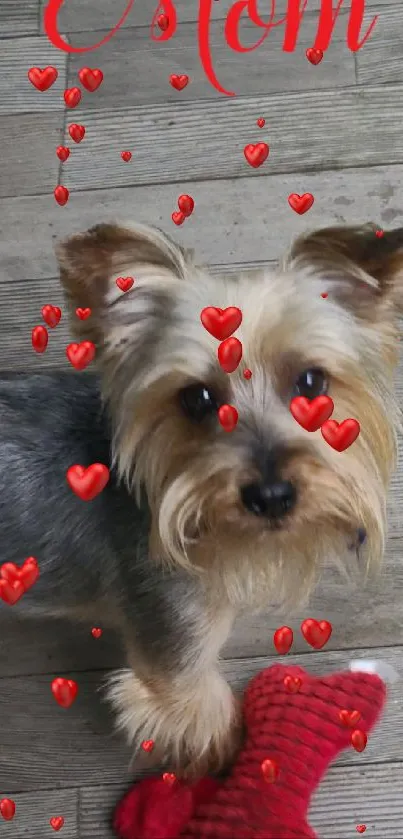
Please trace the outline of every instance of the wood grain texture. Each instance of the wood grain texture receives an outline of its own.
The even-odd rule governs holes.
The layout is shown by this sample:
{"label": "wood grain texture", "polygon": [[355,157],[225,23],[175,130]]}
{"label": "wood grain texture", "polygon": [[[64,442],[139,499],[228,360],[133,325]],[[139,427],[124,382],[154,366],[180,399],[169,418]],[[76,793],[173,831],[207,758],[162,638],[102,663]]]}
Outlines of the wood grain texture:
{"label": "wood grain texture", "polygon": [[[61,790],[53,789],[41,789],[39,793],[23,792],[19,790],[11,794],[6,780],[1,787],[0,797],[9,797],[13,799],[16,805],[16,812],[13,820],[8,822],[1,819],[0,832],[2,839],[51,839],[59,835],[66,839],[80,839],[78,828],[78,791],[70,789]],[[64,819],[64,823],[60,833],[55,831],[50,824],[50,819],[61,815]]]}
{"label": "wood grain texture", "polygon": [[[66,87],[66,74],[67,58],[66,54],[54,48],[46,37],[30,37],[5,39],[1,42],[0,59],[0,115],[10,113],[34,112],[37,116],[37,125],[38,133],[43,129],[46,111],[64,111],[63,93]],[[54,84],[46,92],[40,92],[32,85],[27,76],[28,70],[32,67],[38,67],[42,69],[49,65],[55,67],[59,74]],[[18,134],[13,140],[18,144]]]}
{"label": "wood grain texture", "polygon": [[63,142],[63,110],[57,112],[51,112],[42,120],[35,114],[4,115],[0,120],[0,146],[2,154],[7,162],[1,173],[0,182],[0,197],[37,194],[52,192],[58,183],[59,161],[55,153],[56,147]]}
{"label": "wood grain texture", "polygon": [[[77,146],[71,142],[66,126],[64,143],[73,147],[70,159],[63,165],[61,175],[64,185],[73,190],[166,183],[194,180],[261,177],[283,173],[316,171],[320,165],[323,170],[403,162],[403,84],[357,89],[305,92],[231,99],[156,106],[152,109],[146,106],[122,110],[80,112],[80,120],[86,128],[86,138]],[[270,155],[260,168],[254,169],[245,161],[244,146],[262,141],[269,143]],[[121,149],[130,149],[134,155],[128,164],[119,157]],[[267,125],[261,130],[255,123],[259,115],[266,117]],[[357,133],[362,140],[357,144]]]}
{"label": "wood grain texture", "polygon": [[403,43],[401,35],[403,28],[403,8],[401,4],[391,4],[381,9],[376,27],[376,36],[370,38],[362,50],[357,53],[357,79],[359,85],[388,83],[392,81],[398,82],[403,80]]}
{"label": "wood grain texture", "polygon": [[40,0],[25,0],[22,4],[21,0],[1,0],[0,7],[0,38],[37,33],[39,25],[39,4]]}

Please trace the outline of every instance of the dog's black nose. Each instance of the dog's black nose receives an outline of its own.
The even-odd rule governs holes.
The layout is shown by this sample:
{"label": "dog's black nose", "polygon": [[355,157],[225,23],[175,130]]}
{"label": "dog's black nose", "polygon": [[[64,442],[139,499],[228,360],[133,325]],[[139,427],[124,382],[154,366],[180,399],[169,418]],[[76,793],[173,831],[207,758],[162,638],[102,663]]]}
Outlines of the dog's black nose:
{"label": "dog's black nose", "polygon": [[242,502],[245,508],[256,515],[272,519],[279,519],[291,511],[296,501],[296,491],[294,486],[288,481],[277,481],[273,483],[261,484],[257,483],[248,485],[241,489],[241,494]]}

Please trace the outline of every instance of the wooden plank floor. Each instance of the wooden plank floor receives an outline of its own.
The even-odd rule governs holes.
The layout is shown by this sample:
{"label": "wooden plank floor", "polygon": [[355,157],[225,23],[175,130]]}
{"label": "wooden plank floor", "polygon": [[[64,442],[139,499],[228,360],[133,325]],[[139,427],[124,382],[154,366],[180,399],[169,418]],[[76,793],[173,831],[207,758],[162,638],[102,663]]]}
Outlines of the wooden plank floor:
{"label": "wooden plank floor", "polygon": [[[382,226],[403,224],[403,5],[385,0],[367,1],[366,21],[380,13],[374,33],[362,50],[353,55],[344,43],[349,3],[341,13],[331,45],[320,65],[313,67],[304,56],[314,37],[320,0],[309,0],[296,52],[287,55],[281,51],[282,27],[277,27],[257,51],[239,55],[226,48],[222,25],[232,0],[213,3],[211,31],[212,54],[221,82],[237,92],[234,98],[221,97],[208,83],[201,68],[196,47],[197,0],[176,0],[179,27],[173,40],[161,45],[150,41],[149,27],[157,0],[139,0],[118,34],[96,52],[67,56],[50,46],[43,29],[41,0],[0,0],[0,371],[66,367],[64,348],[70,335],[64,318],[43,358],[31,352],[30,333],[45,302],[63,306],[53,253],[54,239],[104,219],[133,218],[162,226],[216,271],[233,271],[275,261],[298,232],[327,223],[375,221]],[[7,823],[0,818],[0,837],[7,839],[43,839],[55,835],[48,819],[63,815],[62,839],[111,839],[110,816],[115,803],[134,775],[128,771],[129,753],[121,737],[114,734],[110,713],[98,689],[108,671],[124,661],[117,637],[107,632],[95,641],[89,627],[47,622],[24,622],[0,601],[0,793],[16,800],[18,817]],[[344,667],[354,657],[379,657],[402,669],[403,641],[403,452],[389,494],[389,537],[382,577],[349,587],[329,568],[309,605],[292,615],[265,613],[240,619],[224,651],[224,667],[233,686],[240,691],[252,675],[273,660],[273,629],[285,622],[297,629],[302,619],[310,615],[332,621],[333,633],[325,651],[311,653],[297,631],[292,659],[316,674]],[[400,681],[392,688],[385,717],[362,754],[343,753],[321,786],[311,806],[311,821],[323,839],[347,839],[356,835],[355,825],[366,823],[368,839],[403,839],[403,687]],[[60,12],[60,29],[75,47],[99,42],[123,13],[128,0],[66,0]],[[86,64],[103,69],[105,81],[97,93],[85,93],[77,110],[65,112],[62,90],[77,83],[77,69]],[[80,682],[79,698],[67,713],[51,699],[49,684],[53,676],[66,674]],[[60,73],[56,84],[45,95],[34,90],[25,76],[30,66],[55,65]],[[185,227],[175,229],[170,217],[180,192],[192,193],[197,205]],[[68,125],[77,121],[86,126],[85,142],[73,147],[68,162],[60,164],[54,152],[59,143],[69,144]],[[243,145],[262,140],[270,144],[270,159],[259,171],[244,163]],[[313,192],[316,204],[306,216],[293,215],[286,200],[289,192]],[[65,208],[56,206],[52,192],[59,182],[72,192]],[[170,73],[188,73],[189,86],[179,93],[168,84]],[[246,20],[241,27],[245,45],[257,41],[256,28]],[[120,159],[124,148],[134,152],[129,164]],[[403,366],[398,375],[399,396],[403,398]],[[260,0],[258,6],[267,19],[268,0]],[[275,5],[279,20],[287,2],[282,0]],[[267,120],[263,131],[255,123],[260,116]],[[1,562],[7,560],[7,546],[2,546]]]}

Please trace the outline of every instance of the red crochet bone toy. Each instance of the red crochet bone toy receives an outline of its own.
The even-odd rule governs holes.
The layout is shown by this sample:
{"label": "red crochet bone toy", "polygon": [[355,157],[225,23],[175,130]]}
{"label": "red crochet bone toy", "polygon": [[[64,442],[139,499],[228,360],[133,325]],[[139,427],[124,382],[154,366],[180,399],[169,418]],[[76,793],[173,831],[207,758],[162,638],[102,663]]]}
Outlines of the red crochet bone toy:
{"label": "red crochet bone toy", "polygon": [[[247,732],[245,744],[230,775],[223,781],[207,778],[191,785],[176,781],[172,785],[160,778],[145,779],[131,789],[117,807],[113,826],[119,839],[240,839],[315,839],[316,835],[306,820],[310,799],[330,763],[342,749],[353,745],[359,752],[365,748],[367,736],[379,717],[385,700],[386,688],[380,677],[372,672],[345,672],[321,678],[312,677],[299,667],[275,665],[258,674],[247,687],[244,700],[244,716]],[[370,669],[363,661],[363,670]]]}

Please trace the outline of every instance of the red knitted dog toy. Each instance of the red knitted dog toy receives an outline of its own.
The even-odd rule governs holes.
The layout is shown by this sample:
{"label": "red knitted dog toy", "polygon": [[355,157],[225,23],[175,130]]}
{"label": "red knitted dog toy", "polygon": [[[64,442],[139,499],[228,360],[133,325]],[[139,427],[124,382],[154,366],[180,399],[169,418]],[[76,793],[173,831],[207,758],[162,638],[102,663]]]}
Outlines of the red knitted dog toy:
{"label": "red knitted dog toy", "polygon": [[316,835],[306,820],[310,799],[330,763],[341,750],[349,746],[361,751],[365,748],[367,735],[377,721],[385,701],[386,689],[383,681],[375,673],[349,671],[321,678],[312,677],[299,667],[275,665],[257,674],[245,692],[244,715],[247,731],[246,741],[229,776],[222,782],[208,778],[191,785],[176,781],[172,785],[160,778],[145,779],[131,789],[116,808],[114,827],[119,839],[251,839],[315,839]]}

